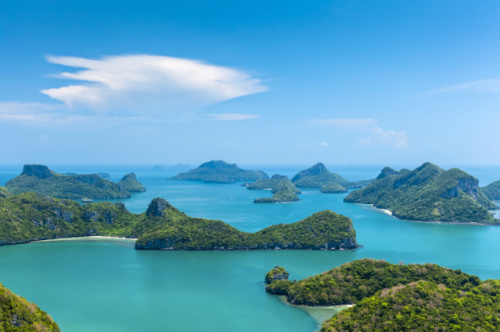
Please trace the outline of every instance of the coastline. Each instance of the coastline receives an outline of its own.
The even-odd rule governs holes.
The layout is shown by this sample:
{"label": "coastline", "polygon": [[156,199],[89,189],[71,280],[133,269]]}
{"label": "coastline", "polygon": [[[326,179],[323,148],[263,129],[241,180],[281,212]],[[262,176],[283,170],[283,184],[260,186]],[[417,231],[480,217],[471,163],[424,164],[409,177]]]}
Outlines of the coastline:
{"label": "coastline", "polygon": [[381,209],[376,207],[372,204],[354,203],[355,204],[362,206],[368,207],[368,208],[377,212],[383,213],[391,216],[398,220],[410,222],[424,223],[429,224],[447,224],[460,225],[483,226],[500,226],[500,223],[490,223],[468,222],[446,221],[431,221],[411,220],[398,218],[397,216],[394,216],[392,212],[386,209]]}
{"label": "coastline", "polygon": [[80,237],[74,237],[60,238],[50,239],[31,241],[29,243],[50,242],[63,242],[70,241],[89,240],[93,240],[97,241],[102,240],[111,240],[130,241],[128,242],[132,241],[136,242],[137,238],[115,237],[111,236],[84,236]]}

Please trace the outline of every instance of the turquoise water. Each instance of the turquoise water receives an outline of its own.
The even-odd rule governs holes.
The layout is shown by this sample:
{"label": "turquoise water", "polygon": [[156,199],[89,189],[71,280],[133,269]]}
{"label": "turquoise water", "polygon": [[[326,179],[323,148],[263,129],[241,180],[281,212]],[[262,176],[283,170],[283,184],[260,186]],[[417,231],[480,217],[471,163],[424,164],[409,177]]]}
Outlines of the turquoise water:
{"label": "turquoise water", "polygon": [[[35,302],[52,315],[65,331],[314,331],[317,327],[316,320],[303,309],[282,304],[279,298],[265,293],[262,281],[266,272],[276,265],[283,265],[290,273],[292,279],[299,279],[330,269],[343,263],[364,257],[383,259],[391,262],[420,263],[432,262],[478,275],[483,279],[500,277],[500,227],[484,226],[433,224],[401,221],[370,207],[343,203],[344,194],[322,194],[315,190],[304,191],[300,202],[287,204],[252,204],[253,198],[271,196],[270,192],[248,190],[238,184],[206,184],[195,182],[166,181],[174,172],[156,172],[138,168],[80,168],[54,169],[60,171],[94,172],[103,171],[111,173],[114,180],[118,180],[125,172],[134,171],[148,190],[123,201],[131,212],[142,213],[152,198],[161,196],[189,215],[223,220],[243,231],[256,231],[271,224],[294,222],[320,210],[329,209],[351,217],[358,235],[358,243],[365,246],[353,252],[294,251],[193,252],[135,251],[130,241],[105,240],[101,241],[89,240],[39,243],[0,247],[0,282],[17,293]],[[346,167],[337,171],[351,181],[375,177],[381,167],[365,168]],[[468,170],[485,184],[500,177],[500,169],[488,169]],[[18,173],[20,168],[0,170],[0,184]],[[292,176],[298,169],[289,168],[279,172]]]}

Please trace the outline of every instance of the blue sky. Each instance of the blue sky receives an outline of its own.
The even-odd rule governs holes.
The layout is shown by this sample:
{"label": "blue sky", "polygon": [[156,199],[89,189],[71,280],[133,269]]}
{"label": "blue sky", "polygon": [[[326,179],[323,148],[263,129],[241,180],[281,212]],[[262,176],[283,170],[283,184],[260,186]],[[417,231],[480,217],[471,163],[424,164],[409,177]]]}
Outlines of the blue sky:
{"label": "blue sky", "polygon": [[178,1],[19,1],[2,1],[0,8],[0,151],[3,163],[58,163],[151,164],[200,163],[207,160],[220,159],[245,164],[310,164],[320,161],[330,164],[417,165],[425,161],[448,165],[500,165],[500,66],[500,1]]}

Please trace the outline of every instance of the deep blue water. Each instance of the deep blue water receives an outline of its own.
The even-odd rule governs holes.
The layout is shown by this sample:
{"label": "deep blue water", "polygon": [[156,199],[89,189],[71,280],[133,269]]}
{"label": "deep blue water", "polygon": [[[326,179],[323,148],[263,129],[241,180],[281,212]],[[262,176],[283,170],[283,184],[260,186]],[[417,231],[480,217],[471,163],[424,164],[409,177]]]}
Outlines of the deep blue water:
{"label": "deep blue water", "polygon": [[[288,251],[194,252],[135,251],[126,241],[78,241],[39,243],[0,247],[0,282],[17,293],[38,304],[55,318],[64,331],[147,331],[314,331],[318,323],[303,310],[282,304],[277,297],[266,294],[262,281],[266,272],[276,265],[283,265],[290,273],[292,279],[300,279],[329,269],[346,262],[365,257],[384,259],[391,262],[420,263],[430,262],[478,275],[483,279],[500,277],[500,227],[423,223],[402,221],[369,207],[342,202],[344,194],[322,194],[315,190],[304,190],[300,202],[285,204],[254,204],[252,199],[272,195],[265,191],[251,191],[237,184],[209,184],[185,181],[167,181],[176,172],[164,171],[153,171],[151,167],[127,166],[121,167],[99,166],[59,166],[52,169],[62,172],[70,171],[79,173],[108,172],[116,182],[127,172],[134,171],[139,179],[147,188],[147,192],[135,194],[129,199],[122,200],[131,212],[142,213],[152,198],[163,197],[179,209],[192,216],[223,220],[243,231],[256,231],[272,224],[298,221],[320,210],[328,209],[351,217],[358,235],[358,242],[365,247],[352,252]],[[381,166],[368,167],[329,167],[350,180],[358,180],[377,177]],[[479,178],[482,186],[500,178],[500,168],[462,168]],[[260,167],[270,174],[279,173],[291,176],[305,167],[277,167]],[[0,185],[20,172],[20,166],[0,168]]]}

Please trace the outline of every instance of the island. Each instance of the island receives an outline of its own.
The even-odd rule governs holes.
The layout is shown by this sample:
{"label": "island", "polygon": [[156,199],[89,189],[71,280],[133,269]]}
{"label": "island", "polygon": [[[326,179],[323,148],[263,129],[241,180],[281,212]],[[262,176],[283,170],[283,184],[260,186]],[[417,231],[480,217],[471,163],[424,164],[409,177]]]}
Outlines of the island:
{"label": "island", "polygon": [[445,170],[431,163],[427,162],[412,171],[403,169],[398,172],[388,167],[384,168],[376,180],[364,188],[351,192],[344,198],[344,202],[367,204],[372,204],[377,208],[389,210],[396,218],[418,221],[431,221],[490,224],[499,223],[488,210],[497,209],[497,205],[488,199],[479,187],[476,178],[457,168]]}
{"label": "island", "polygon": [[323,324],[321,331],[325,332],[342,331],[379,331],[383,330],[400,331],[439,331],[452,330],[454,326],[459,326],[458,330],[471,331],[497,331],[500,327],[500,321],[497,317],[500,307],[498,296],[500,292],[500,280],[482,281],[476,276],[432,264],[391,264],[381,260],[362,259],[347,263],[323,273],[298,281],[289,281],[289,274],[283,267],[277,266],[266,275],[266,291],[271,294],[284,295],[289,303],[311,306],[354,305],[341,311]]}
{"label": "island", "polygon": [[486,186],[481,188],[481,191],[484,193],[486,197],[492,201],[496,201],[500,200],[500,180],[498,180]]}
{"label": "island", "polygon": [[323,193],[344,193],[348,192],[348,189],[343,186],[339,184],[333,183],[328,183],[322,186],[320,191]]}
{"label": "island", "polygon": [[33,192],[42,195],[52,196],[57,198],[80,199],[86,198],[91,199],[105,199],[128,198],[131,196],[130,192],[124,188],[132,184],[132,188],[138,188],[137,183],[140,185],[134,175],[128,175],[123,178],[120,185],[104,178],[97,174],[71,175],[66,175],[52,171],[46,166],[33,164],[31,165],[24,165],[22,173],[18,176],[10,180],[6,184],[6,188],[13,194],[18,194],[26,192]]}
{"label": "island", "polygon": [[24,193],[0,198],[0,245],[25,243],[40,240],[73,237],[94,236],[98,235],[137,238],[135,249],[205,250],[298,249],[333,250],[357,248],[356,235],[351,219],[327,210],[315,213],[309,217],[295,223],[273,225],[255,233],[242,232],[221,221],[190,217],[177,209],[162,198],[156,198],[151,201],[146,212],[141,214],[130,213],[123,203],[98,202],[81,205],[74,201],[44,196],[33,193]]}
{"label": "island", "polygon": [[198,167],[187,172],[180,173],[169,179],[172,180],[181,180],[202,181],[208,183],[234,183],[238,181],[253,181],[261,179],[267,179],[268,175],[264,171],[246,170],[240,168],[235,164],[230,164],[221,160],[214,160],[202,164]]}
{"label": "island", "polygon": [[1,284],[0,285],[0,331],[44,331],[48,332],[51,331],[56,332],[60,331],[59,327],[48,314],[40,309],[37,305],[26,300],[26,299],[15,294]]}
{"label": "island", "polygon": [[298,194],[302,192],[285,176],[275,174],[269,179],[261,179],[254,182],[250,184],[246,184],[247,189],[252,190],[270,190],[274,195],[269,198],[259,198],[254,200],[254,203],[283,203],[297,201],[299,200]]}
{"label": "island", "polygon": [[328,184],[335,184],[340,185],[346,188],[360,188],[368,184],[373,180],[366,180],[354,182],[348,181],[338,174],[329,171],[323,163],[318,163],[307,169],[300,172],[293,177],[291,181],[298,187],[311,188],[321,188]]}
{"label": "island", "polygon": [[132,172],[124,176],[118,183],[118,185],[122,187],[125,190],[131,192],[145,192],[146,188],[137,180],[135,173]]}

